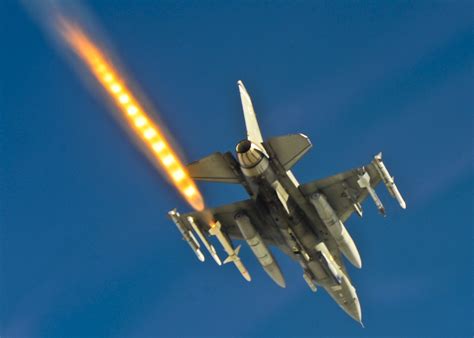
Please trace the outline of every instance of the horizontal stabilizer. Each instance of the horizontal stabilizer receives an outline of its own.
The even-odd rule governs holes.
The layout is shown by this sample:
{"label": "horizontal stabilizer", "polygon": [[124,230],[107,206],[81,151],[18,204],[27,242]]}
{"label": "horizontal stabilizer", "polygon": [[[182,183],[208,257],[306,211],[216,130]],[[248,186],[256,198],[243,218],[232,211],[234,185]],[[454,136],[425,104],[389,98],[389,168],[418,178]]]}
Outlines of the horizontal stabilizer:
{"label": "horizontal stabilizer", "polygon": [[198,180],[215,182],[232,183],[239,183],[240,181],[238,177],[234,172],[222,153],[216,152],[200,160],[190,163],[187,167],[189,174],[193,179]]}
{"label": "horizontal stabilizer", "polygon": [[308,137],[302,134],[293,134],[271,138],[263,144],[270,147],[274,155],[285,169],[288,170],[309,150],[312,146],[311,142]]}

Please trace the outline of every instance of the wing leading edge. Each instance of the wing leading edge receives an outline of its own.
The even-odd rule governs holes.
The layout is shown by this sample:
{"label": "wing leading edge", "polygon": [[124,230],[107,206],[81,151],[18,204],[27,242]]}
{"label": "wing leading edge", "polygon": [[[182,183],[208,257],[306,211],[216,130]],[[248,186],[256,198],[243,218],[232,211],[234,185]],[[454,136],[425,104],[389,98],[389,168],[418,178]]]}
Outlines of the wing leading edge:
{"label": "wing leading edge", "polygon": [[392,196],[396,198],[402,208],[407,207],[397,188],[393,180],[382,161],[381,152],[375,156],[373,161],[366,165],[332,176],[301,185],[300,189],[303,194],[309,198],[315,193],[323,193],[341,221],[344,222],[349,218],[354,211],[362,217],[362,210],[361,203],[370,195],[381,213],[385,216],[385,211],[383,206],[374,189],[382,180]]}
{"label": "wing leading edge", "polygon": [[271,220],[263,219],[261,214],[258,210],[254,200],[249,199],[213,208],[209,208],[202,211],[195,211],[182,215],[183,218],[191,217],[195,219],[197,224],[203,232],[208,233],[211,227],[210,225],[211,221],[217,221],[221,224],[222,230],[229,238],[237,240],[244,240],[244,238],[236,223],[235,216],[243,211],[252,221],[252,222],[264,241],[270,245],[278,246],[279,244],[274,238],[271,226],[265,226]]}

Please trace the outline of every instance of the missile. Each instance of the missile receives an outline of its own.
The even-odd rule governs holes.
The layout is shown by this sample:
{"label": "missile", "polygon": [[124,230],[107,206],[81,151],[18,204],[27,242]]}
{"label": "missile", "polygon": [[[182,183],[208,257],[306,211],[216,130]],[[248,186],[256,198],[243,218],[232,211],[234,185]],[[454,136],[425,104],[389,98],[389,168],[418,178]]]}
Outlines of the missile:
{"label": "missile", "polygon": [[287,286],[278,264],[262,239],[260,235],[253,225],[249,217],[245,213],[241,212],[235,215],[234,219],[244,238],[265,271],[273,280],[277,284],[283,288]]}
{"label": "missile", "polygon": [[223,264],[222,263],[218,255],[217,254],[216,250],[212,244],[210,243],[196,223],[193,217],[189,216],[187,218],[188,221],[191,225],[193,229],[198,235],[199,238],[215,261],[219,266]]}
{"label": "missile", "polygon": [[399,204],[401,208],[406,209],[406,204],[397,187],[394,182],[394,178],[390,175],[382,160],[382,154],[381,152],[374,156],[374,164],[376,169],[380,175],[391,196],[396,199]]}
{"label": "missile", "polygon": [[224,234],[221,229],[221,225],[219,221],[214,221],[211,225],[209,233],[217,238],[228,255],[224,262],[224,264],[231,262],[233,262],[236,267],[244,278],[248,281],[251,282],[251,277],[244,265],[241,261],[238,255],[240,250],[240,245],[234,250],[232,244],[228,238]]}
{"label": "missile", "polygon": [[384,216],[385,216],[385,211],[384,207],[375,191],[372,187],[370,183],[370,176],[365,170],[362,175],[359,175],[359,178],[357,182],[359,186],[359,187],[367,189],[370,195],[377,207],[380,213]]}
{"label": "missile", "polygon": [[203,254],[200,249],[200,246],[192,232],[185,227],[181,219],[179,214],[176,209],[174,209],[170,211],[169,210],[168,214],[182,235],[184,240],[187,242],[196,255],[198,259],[202,262],[204,262],[205,258]]}
{"label": "missile", "polygon": [[315,193],[310,197],[310,201],[315,208],[320,217],[335,240],[339,248],[346,258],[357,268],[361,268],[362,264],[359,252],[352,238],[343,224],[327,200],[326,196],[320,193]]}
{"label": "missile", "polygon": [[226,264],[232,261],[244,278],[245,279],[250,282],[251,281],[251,277],[246,268],[242,262],[239,256],[240,248],[241,250],[241,245],[239,245],[235,250],[233,254],[229,255],[225,261],[224,260],[224,264]]}

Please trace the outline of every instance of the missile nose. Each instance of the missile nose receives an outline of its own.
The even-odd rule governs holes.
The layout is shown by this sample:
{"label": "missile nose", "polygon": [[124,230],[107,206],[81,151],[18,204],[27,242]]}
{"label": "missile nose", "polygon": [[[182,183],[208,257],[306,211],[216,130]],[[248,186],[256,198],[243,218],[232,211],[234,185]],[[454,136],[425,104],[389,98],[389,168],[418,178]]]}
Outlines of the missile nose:
{"label": "missile nose", "polygon": [[251,282],[251,278],[250,274],[246,271],[244,272],[242,272],[242,274],[244,278],[245,279],[249,282]]}
{"label": "missile nose", "polygon": [[401,208],[406,209],[406,203],[402,198],[401,201],[399,203],[401,207]]}
{"label": "missile nose", "polygon": [[212,257],[219,266],[223,265],[222,264],[222,263],[219,257],[216,253],[213,252],[211,255]]}

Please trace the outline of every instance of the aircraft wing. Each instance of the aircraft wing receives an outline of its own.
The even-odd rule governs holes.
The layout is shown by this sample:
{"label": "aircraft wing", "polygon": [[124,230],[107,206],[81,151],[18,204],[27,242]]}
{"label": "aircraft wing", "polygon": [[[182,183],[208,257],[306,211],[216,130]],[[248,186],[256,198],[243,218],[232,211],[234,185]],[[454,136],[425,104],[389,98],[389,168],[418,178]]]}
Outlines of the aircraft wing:
{"label": "aircraft wing", "polygon": [[[221,224],[223,232],[232,239],[240,240],[244,239],[233,217],[240,211],[244,211],[248,216],[264,241],[270,245],[278,245],[273,238],[271,232],[274,227],[265,226],[266,221],[262,220],[262,217],[258,210],[254,201],[250,199],[229,204],[218,207],[206,209],[202,211],[191,212],[180,216],[183,218],[190,216],[194,218],[197,224],[203,233],[208,233],[210,228],[209,221],[212,219],[219,221]],[[189,230],[193,230],[190,227]]]}
{"label": "aircraft wing", "polygon": [[328,201],[342,222],[346,221],[356,209],[354,206],[355,203],[361,204],[369,194],[368,190],[359,186],[358,181],[360,173],[365,170],[370,175],[370,185],[374,188],[382,179],[374,164],[373,163],[357,168],[332,176],[305,184],[299,187],[303,194],[309,198],[314,192],[321,192],[326,196]]}

